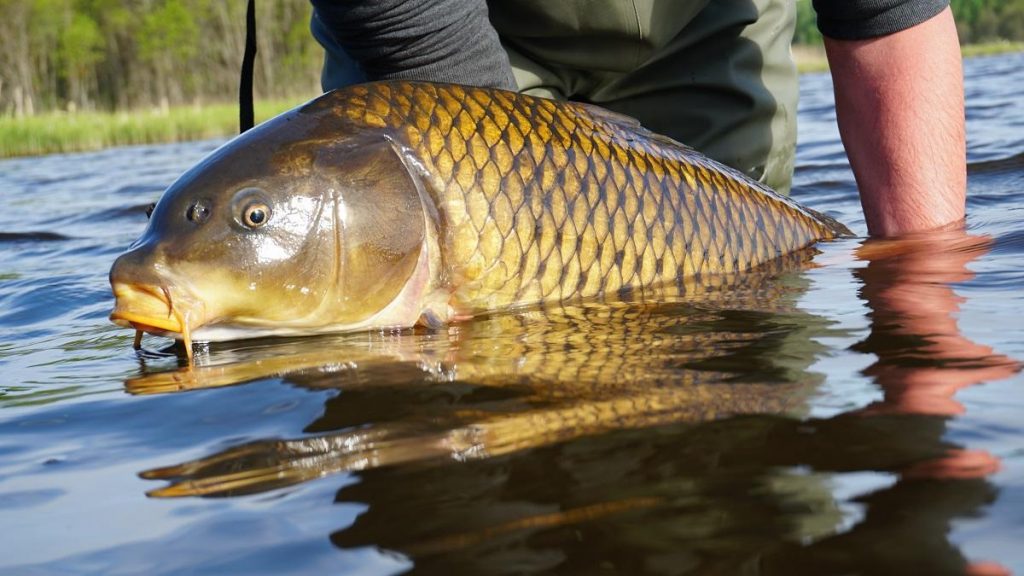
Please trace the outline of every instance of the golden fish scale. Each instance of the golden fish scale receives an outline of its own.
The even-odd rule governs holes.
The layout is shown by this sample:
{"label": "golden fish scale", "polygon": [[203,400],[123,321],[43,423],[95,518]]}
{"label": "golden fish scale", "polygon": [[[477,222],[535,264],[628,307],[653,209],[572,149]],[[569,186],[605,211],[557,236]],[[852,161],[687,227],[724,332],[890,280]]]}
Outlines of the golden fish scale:
{"label": "golden fish scale", "polygon": [[[690,394],[693,386],[723,381],[728,375],[708,370],[679,370],[680,363],[696,363],[747,344],[759,335],[742,332],[702,332],[672,333],[691,323],[705,320],[714,313],[683,309],[670,316],[665,305],[603,303],[592,307],[563,307],[525,312],[522,317],[501,314],[464,326],[466,344],[460,344],[458,358],[471,359],[456,363],[458,379],[498,387],[507,386],[510,381],[522,386],[528,382],[531,389],[530,400],[535,403],[558,402],[583,403],[627,395],[634,397],[671,389],[673,393]],[[751,395],[749,401],[764,402],[765,395]],[[704,408],[718,408],[714,402],[706,402]]]}
{"label": "golden fish scale", "polygon": [[381,83],[354,87],[344,92],[335,108],[356,124],[389,129],[400,144],[412,150],[429,175],[427,185],[438,209],[445,265],[460,303],[469,307],[491,307],[613,294],[621,290],[685,292],[689,283],[716,283],[716,275],[747,270],[818,240],[837,236],[837,231],[785,199],[743,181],[729,169],[722,170],[692,150],[643,129],[627,118],[593,107],[480,88],[413,83]]}

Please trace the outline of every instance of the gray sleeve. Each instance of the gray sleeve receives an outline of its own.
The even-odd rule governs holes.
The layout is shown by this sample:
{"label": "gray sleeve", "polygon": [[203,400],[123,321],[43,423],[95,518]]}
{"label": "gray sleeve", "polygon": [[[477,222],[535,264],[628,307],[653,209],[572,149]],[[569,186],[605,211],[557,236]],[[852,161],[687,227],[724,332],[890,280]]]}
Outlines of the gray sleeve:
{"label": "gray sleeve", "polygon": [[818,28],[825,37],[842,40],[858,40],[887,35],[909,28],[925,21],[938,14],[949,5],[949,0],[812,0],[817,16]]}
{"label": "gray sleeve", "polygon": [[485,0],[376,0],[369,2],[357,0],[312,0],[316,16],[325,26],[331,36],[360,67],[368,80],[399,79],[420,80],[495,87],[516,90],[516,85],[507,56],[500,44],[497,33],[490,24]]}

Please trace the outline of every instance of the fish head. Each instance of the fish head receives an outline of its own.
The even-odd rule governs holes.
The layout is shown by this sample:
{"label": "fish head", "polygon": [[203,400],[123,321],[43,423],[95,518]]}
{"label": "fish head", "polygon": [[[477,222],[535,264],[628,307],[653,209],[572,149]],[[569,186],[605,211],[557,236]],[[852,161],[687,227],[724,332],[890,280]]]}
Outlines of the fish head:
{"label": "fish head", "polygon": [[144,233],[113,265],[109,277],[116,300],[110,320],[119,325],[184,340],[191,355],[190,340],[223,340],[270,335],[299,335],[414,322],[419,314],[407,288],[414,276],[424,264],[426,222],[420,182],[404,163],[398,150],[383,132],[348,127],[332,109],[307,105],[270,121],[230,141],[174,182],[155,205]]}

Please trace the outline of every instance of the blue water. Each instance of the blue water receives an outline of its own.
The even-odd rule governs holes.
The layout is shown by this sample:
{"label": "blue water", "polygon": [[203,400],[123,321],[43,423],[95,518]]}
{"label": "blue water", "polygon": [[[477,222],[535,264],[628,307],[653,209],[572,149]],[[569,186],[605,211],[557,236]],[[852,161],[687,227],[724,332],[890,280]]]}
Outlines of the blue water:
{"label": "blue water", "polygon": [[[220,143],[204,142],[0,161],[0,530],[0,574],[531,573],[958,573],[996,567],[1024,574],[1024,395],[1018,361],[1023,358],[1024,140],[1024,54],[967,60],[969,194],[967,235],[937,236],[899,247],[902,256],[870,256],[859,238],[822,245],[812,267],[784,274],[756,290],[693,302],[573,308],[545,317],[485,318],[446,333],[372,334],[301,340],[244,342],[201,349],[193,372],[161,339],[147,335],[142,352],[132,350],[132,334],[106,321],[113,302],[105,276],[113,260],[145,227],[144,210],[174,178]],[[795,197],[865,233],[853,181],[835,127],[829,76],[805,75],[802,79]],[[645,398],[670,398],[668,411],[645,410],[603,428],[558,420],[559,410],[590,410]],[[443,442],[475,437],[474,449],[455,453]],[[538,422],[558,423],[548,435]]]}

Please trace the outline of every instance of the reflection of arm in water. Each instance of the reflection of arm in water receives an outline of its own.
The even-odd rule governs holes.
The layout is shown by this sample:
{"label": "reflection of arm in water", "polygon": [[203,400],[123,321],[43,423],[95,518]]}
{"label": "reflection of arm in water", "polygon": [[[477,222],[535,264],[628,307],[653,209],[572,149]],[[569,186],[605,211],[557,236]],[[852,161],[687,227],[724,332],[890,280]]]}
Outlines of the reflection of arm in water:
{"label": "reflection of arm in water", "polygon": [[[952,417],[965,409],[953,397],[959,389],[988,381],[1006,378],[1020,370],[1020,363],[966,337],[960,331],[954,316],[963,300],[953,291],[952,284],[968,281],[974,276],[966,265],[988,251],[988,238],[969,236],[958,230],[905,238],[899,241],[868,243],[861,248],[859,256],[870,263],[854,273],[863,283],[861,294],[871,309],[871,335],[855,348],[877,356],[877,361],[864,371],[883,389],[883,400],[866,408],[863,413],[929,414]],[[941,456],[916,463],[902,471],[907,477],[956,478],[979,478],[995,472],[1000,467],[998,462],[988,451],[952,449]]]}
{"label": "reflection of arm in water", "polygon": [[988,239],[968,236],[958,230],[895,241],[868,243],[860,251],[859,256],[870,264],[854,273],[864,284],[861,294],[871,309],[871,335],[855,347],[859,351],[875,354],[879,359],[864,372],[877,382],[885,396],[880,404],[869,407],[867,411],[947,415],[960,414],[964,408],[952,398],[959,389],[983,382],[1009,377],[1020,369],[1019,363],[965,337],[960,331],[954,316],[963,300],[953,291],[952,284],[970,280],[975,275],[965,266],[988,250]]}
{"label": "reflection of arm in water", "polygon": [[[987,251],[987,239],[970,237],[956,231],[889,242],[868,242],[858,253],[869,265],[853,272],[864,283],[861,293],[871,310],[871,334],[854,349],[876,355],[878,360],[864,371],[883,389],[883,400],[856,413],[837,418],[819,428],[847,436],[828,443],[852,449],[836,463],[856,469],[883,469],[899,474],[895,484],[857,499],[866,506],[866,517],[850,530],[805,546],[785,546],[767,558],[767,572],[855,573],[1006,574],[1005,570],[993,563],[970,563],[948,537],[954,519],[972,516],[996,497],[995,489],[984,477],[998,470],[998,460],[985,451],[966,449],[943,442],[946,419],[964,410],[952,396],[963,387],[1010,376],[1019,370],[1020,364],[962,336],[954,317],[962,301],[950,286],[974,277],[965,265]],[[859,430],[880,435],[857,450],[859,443],[849,436]]]}

